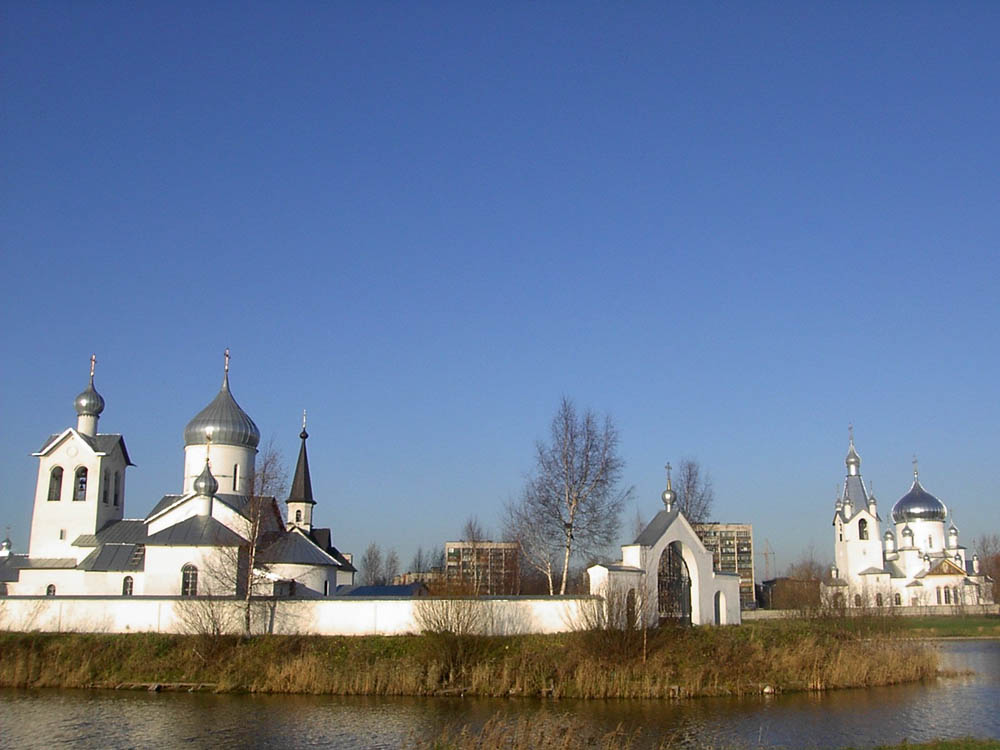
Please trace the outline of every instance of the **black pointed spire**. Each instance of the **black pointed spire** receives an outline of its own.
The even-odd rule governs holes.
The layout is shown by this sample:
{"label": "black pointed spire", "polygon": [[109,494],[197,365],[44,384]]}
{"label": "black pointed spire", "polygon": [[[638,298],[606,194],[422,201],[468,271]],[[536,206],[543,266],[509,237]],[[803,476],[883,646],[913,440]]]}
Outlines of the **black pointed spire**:
{"label": "black pointed spire", "polygon": [[301,446],[287,503],[300,502],[315,504],[313,497],[306,445],[307,433],[305,427],[305,415],[303,415],[303,427],[300,434]]}

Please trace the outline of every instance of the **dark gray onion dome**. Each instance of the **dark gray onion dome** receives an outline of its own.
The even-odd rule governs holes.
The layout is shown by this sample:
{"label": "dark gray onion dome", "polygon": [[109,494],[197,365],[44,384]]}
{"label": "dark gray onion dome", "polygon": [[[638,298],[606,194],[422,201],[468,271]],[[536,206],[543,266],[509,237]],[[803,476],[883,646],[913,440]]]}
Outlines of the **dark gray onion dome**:
{"label": "dark gray onion dome", "polygon": [[219,487],[218,481],[214,477],[210,470],[208,461],[206,461],[205,467],[201,473],[195,480],[192,487],[198,496],[214,497]]}
{"label": "dark gray onion dome", "polygon": [[900,523],[914,521],[945,521],[947,510],[944,504],[934,496],[924,490],[917,479],[914,479],[913,484],[909,492],[896,502],[892,510],[892,518],[895,523]]}
{"label": "dark gray onion dome", "polygon": [[99,416],[103,411],[105,407],[105,399],[96,391],[92,375],[90,381],[86,389],[77,396],[74,401],[74,406],[78,416]]}
{"label": "dark gray onion dome", "polygon": [[187,424],[184,433],[185,446],[207,444],[209,434],[212,443],[252,448],[256,448],[260,440],[260,431],[253,421],[242,409],[230,393],[228,377],[227,372],[217,396]]}

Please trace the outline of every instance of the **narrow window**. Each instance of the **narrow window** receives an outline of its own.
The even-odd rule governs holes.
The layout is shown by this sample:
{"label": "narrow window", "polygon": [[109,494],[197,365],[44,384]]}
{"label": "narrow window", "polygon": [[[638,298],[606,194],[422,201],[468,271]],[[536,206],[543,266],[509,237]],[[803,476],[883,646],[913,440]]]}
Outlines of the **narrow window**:
{"label": "narrow window", "polygon": [[81,467],[76,471],[75,478],[73,500],[82,502],[86,500],[87,483],[88,471],[86,467]]}
{"label": "narrow window", "polygon": [[868,525],[866,519],[861,519],[858,524],[859,540],[868,540]]}
{"label": "narrow window", "polygon": [[295,519],[296,523],[301,523],[302,519],[302,511],[300,510],[296,510],[295,515]]}
{"label": "narrow window", "polygon": [[238,485],[239,465],[234,463],[233,474],[233,483],[232,488],[235,493],[238,489]]}
{"label": "narrow window", "polygon": [[933,549],[933,540],[931,535],[929,535],[928,538],[928,549]]}
{"label": "narrow window", "polygon": [[49,584],[46,589],[46,596],[56,596],[56,588],[54,584]]}
{"label": "narrow window", "polygon": [[109,501],[109,481],[110,477],[108,472],[106,470],[103,474],[102,493],[102,503],[107,505]]}
{"label": "narrow window", "polygon": [[59,540],[65,540],[66,533],[66,529],[61,529],[60,528],[58,538],[59,536]]}
{"label": "narrow window", "polygon": [[894,598],[894,604],[898,606],[902,604],[901,594],[899,593],[895,593]]}
{"label": "narrow window", "polygon": [[936,590],[936,597],[937,603],[939,606],[942,602],[942,594],[941,589],[939,586]]}
{"label": "narrow window", "polygon": [[324,597],[329,595],[329,591],[330,585],[329,580],[325,580],[327,581],[324,581],[324,589],[323,593]]}
{"label": "narrow window", "polygon": [[960,604],[959,594],[959,590],[956,586],[953,591],[953,601],[956,605]]}
{"label": "narrow window", "polygon": [[198,574],[198,570],[194,565],[186,564],[182,569],[182,577],[181,596],[190,597],[197,596]]}
{"label": "narrow window", "polygon": [[122,596],[132,596],[133,592],[133,579],[130,575],[123,578],[122,589]]}
{"label": "narrow window", "polygon": [[113,506],[118,507],[120,503],[120,472],[115,472],[114,477],[113,500]]}
{"label": "narrow window", "polygon": [[61,490],[63,475],[63,471],[62,467],[56,466],[52,470],[50,474],[50,478],[48,494],[48,501],[59,501],[61,497]]}
{"label": "narrow window", "polygon": [[878,607],[882,607],[883,605],[883,597],[881,593],[877,593],[876,596],[876,606]]}
{"label": "narrow window", "polygon": [[854,603],[855,607],[860,607],[862,606],[862,602],[860,594],[856,594],[854,598]]}
{"label": "narrow window", "polygon": [[944,592],[944,604],[952,604],[951,590],[947,587],[945,587]]}

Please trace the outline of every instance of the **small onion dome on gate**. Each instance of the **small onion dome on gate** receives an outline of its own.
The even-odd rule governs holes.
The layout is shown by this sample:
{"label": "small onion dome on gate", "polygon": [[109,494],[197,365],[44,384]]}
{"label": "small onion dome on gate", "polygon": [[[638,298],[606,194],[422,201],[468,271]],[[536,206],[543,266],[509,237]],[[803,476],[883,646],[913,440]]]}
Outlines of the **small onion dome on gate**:
{"label": "small onion dome on gate", "polygon": [[226,355],[226,368],[221,388],[217,396],[188,423],[184,431],[185,446],[206,444],[210,439],[213,444],[229,445],[256,449],[260,440],[260,431],[254,422],[238,404],[230,392],[228,376],[228,349]]}
{"label": "small onion dome on gate", "polygon": [[900,523],[916,521],[945,521],[947,510],[944,504],[934,496],[923,489],[916,476],[909,492],[898,500],[892,508],[892,518],[895,523]]}
{"label": "small onion dome on gate", "polygon": [[211,472],[207,459],[203,470],[195,480],[193,484],[193,489],[198,496],[209,497],[214,497],[218,490],[219,486],[218,482]]}

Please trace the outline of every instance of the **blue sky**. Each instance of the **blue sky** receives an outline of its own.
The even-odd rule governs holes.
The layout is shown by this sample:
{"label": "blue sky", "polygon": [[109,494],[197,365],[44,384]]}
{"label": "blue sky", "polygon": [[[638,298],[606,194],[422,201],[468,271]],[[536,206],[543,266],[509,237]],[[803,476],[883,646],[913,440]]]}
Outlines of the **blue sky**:
{"label": "blue sky", "polygon": [[307,408],[318,523],[331,526],[340,548],[360,553],[370,540],[397,548],[405,564],[415,549],[453,539],[470,513],[495,530],[502,501],[518,493],[561,396],[615,418],[641,515],[657,512],[666,461],[696,456],[715,478],[718,520],[753,522],[759,548],[769,539],[781,569],[812,543],[821,559],[832,558],[831,511],[853,420],[865,478],[873,480],[883,513],[909,488],[912,454],[919,455],[924,486],[954,508],[965,543],[978,533],[1000,531],[997,397],[1000,210],[1000,6],[984,3],[737,4],[469,3],[103,4],[6,2],[0,18],[0,293],[5,361],[0,371],[0,518],[21,551],[26,547],[36,466],[30,455],[47,435],[75,423],[72,400],[85,384],[90,353],[98,354],[97,386],[107,401],[101,431],[123,432],[136,465],[127,479],[127,513],[139,517],[181,484],[183,427],[219,388],[223,348],[233,349],[232,388],[241,404],[294,463],[301,410]]}

